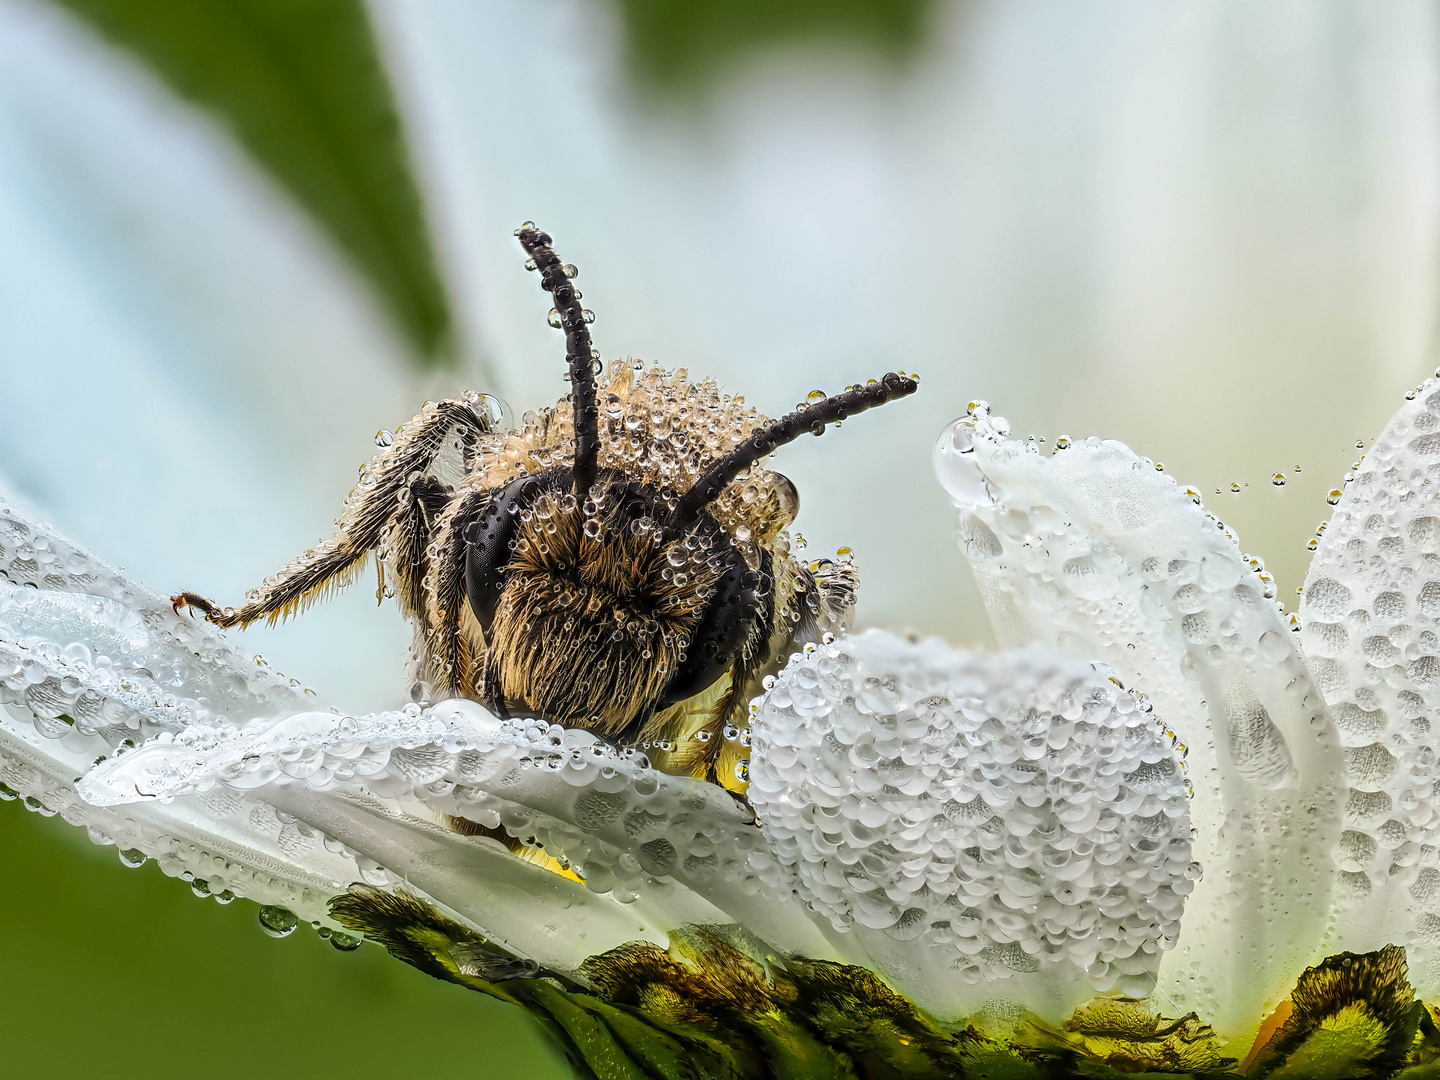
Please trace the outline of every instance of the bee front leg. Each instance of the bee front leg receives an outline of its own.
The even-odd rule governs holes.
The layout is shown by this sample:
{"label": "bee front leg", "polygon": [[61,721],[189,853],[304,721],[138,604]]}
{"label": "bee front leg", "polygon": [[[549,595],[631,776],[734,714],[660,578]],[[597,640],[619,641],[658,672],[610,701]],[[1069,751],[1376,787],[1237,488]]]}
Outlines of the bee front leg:
{"label": "bee front leg", "polygon": [[[468,466],[479,436],[492,432],[491,421],[476,411],[469,400],[459,398],[429,406],[367,467],[331,538],[292,561],[285,569],[249,594],[245,603],[237,607],[225,607],[189,591],[171,597],[174,608],[190,607],[200,611],[209,622],[220,627],[245,626],[261,618],[273,623],[297,611],[332,590],[337,590],[353,582],[369,553],[380,544],[385,528],[397,520],[408,526],[410,517],[402,505],[418,498],[434,508],[437,498],[433,482],[425,478],[452,432],[460,432],[463,462]],[[424,575],[421,570],[412,574],[417,581]],[[423,553],[428,537],[418,545]],[[414,474],[421,474],[419,488]]]}

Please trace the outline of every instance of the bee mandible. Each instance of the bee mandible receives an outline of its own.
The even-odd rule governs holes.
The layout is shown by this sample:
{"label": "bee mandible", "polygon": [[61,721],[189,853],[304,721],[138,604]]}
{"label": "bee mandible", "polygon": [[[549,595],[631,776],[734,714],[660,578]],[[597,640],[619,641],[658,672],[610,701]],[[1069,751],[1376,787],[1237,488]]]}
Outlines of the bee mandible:
{"label": "bee mandible", "polygon": [[416,632],[409,662],[417,698],[464,696],[502,716],[531,715],[623,744],[646,743],[672,752],[669,768],[740,787],[720,767],[727,730],[764,680],[806,642],[848,626],[858,581],[850,558],[801,563],[786,531],[800,508],[794,483],[763,465],[772,452],[800,436],[917,390],[917,379],[893,372],[829,397],[821,394],[772,421],[710,382],[624,360],[603,369],[592,344],[573,265],[561,263],[548,236],[528,221],[515,233],[554,303],[549,321],[565,333],[571,393],[553,407],[526,413],[520,426],[504,431],[495,399],[473,393],[424,407],[364,468],[330,539],[302,554],[232,609],[186,591],[172,598],[177,611],[187,605],[221,628],[278,621],[355,579],[373,552],[382,596],[392,594]]}

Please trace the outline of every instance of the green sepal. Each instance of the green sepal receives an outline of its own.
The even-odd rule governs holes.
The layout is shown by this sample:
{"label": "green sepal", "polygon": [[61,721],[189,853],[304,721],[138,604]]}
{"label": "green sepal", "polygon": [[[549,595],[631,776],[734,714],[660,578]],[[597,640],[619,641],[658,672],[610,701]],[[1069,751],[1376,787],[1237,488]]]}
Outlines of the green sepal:
{"label": "green sepal", "polygon": [[582,1077],[612,1080],[931,1080],[973,1075],[1035,1080],[1066,1075],[1062,1067],[1071,1055],[1018,1051],[990,1041],[971,1029],[950,1032],[863,968],[783,956],[730,929],[687,927],[673,932],[670,950],[637,941],[589,959],[576,974],[532,970],[525,978],[486,979],[484,973],[513,971],[522,962],[415,896],[356,886],[330,903],[333,917],[428,974],[518,1005],[537,1018],[558,1041]]}
{"label": "green sepal", "polygon": [[780,954],[734,927],[683,927],[671,932],[669,949],[636,941],[587,959],[575,973],[546,972],[523,961],[414,896],[357,886],[331,902],[333,917],[423,971],[526,1009],[558,1040],[583,1080],[1020,1080],[1260,1077],[1317,1080],[1440,1080],[1440,1025],[1409,987],[1405,951],[1394,945],[1370,954],[1338,954],[1305,972],[1243,1066],[1221,1054],[1221,1039],[1194,1014],[1166,1019],[1145,1001],[1099,997],[1081,1006],[1057,1029],[1028,1014],[998,1022],[982,1015],[966,1026],[943,1025],[864,968]]}
{"label": "green sepal", "polygon": [[1340,953],[1303,972],[1288,1000],[1291,1012],[1258,1050],[1252,1052],[1247,1077],[1281,1080],[1382,1080],[1393,1075],[1410,1057],[1425,1011],[1409,983],[1405,949],[1391,944],[1373,953]]}

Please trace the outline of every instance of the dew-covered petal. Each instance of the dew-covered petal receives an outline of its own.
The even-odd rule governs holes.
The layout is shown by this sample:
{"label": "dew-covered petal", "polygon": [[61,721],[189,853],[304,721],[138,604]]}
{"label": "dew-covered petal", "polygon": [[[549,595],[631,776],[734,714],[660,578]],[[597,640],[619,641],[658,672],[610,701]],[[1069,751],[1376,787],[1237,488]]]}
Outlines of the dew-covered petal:
{"label": "dew-covered petal", "polygon": [[771,845],[771,886],[796,893],[834,931],[857,937],[887,980],[924,1006],[947,1016],[965,1016],[998,994],[1057,1020],[1099,989],[1143,998],[1153,989],[1162,953],[1175,944],[1186,899],[1200,870],[1192,855],[1188,783],[1171,733],[1148,705],[1100,671],[1037,646],[994,656],[958,651],[936,639],[915,643],[875,630],[807,649],[791,659],[753,713],[750,798]]}
{"label": "dew-covered petal", "polygon": [[[99,681],[109,697],[145,703],[145,715],[159,725],[171,727],[197,720],[212,722],[241,721],[314,707],[315,699],[236,646],[203,620],[176,614],[168,600],[65,539],[50,526],[30,519],[0,500],[0,641],[22,646],[34,657],[48,657],[68,665],[76,679]],[[0,678],[9,686],[13,682],[0,667]]]}
{"label": "dew-covered petal", "polygon": [[[763,839],[748,811],[716,785],[659,773],[633,752],[617,751],[588,734],[525,718],[500,720],[474,702],[459,700],[356,718],[312,711],[239,729],[193,726],[177,736],[164,735],[89,772],[81,789],[97,805],[187,797],[211,791],[232,791],[295,815],[421,889],[522,955],[552,966],[562,963],[510,924],[517,916],[530,933],[547,925],[535,909],[498,910],[496,857],[533,869],[489,842],[479,844],[433,824],[459,817],[533,842],[548,854],[562,859],[586,880],[570,903],[626,914],[589,916],[595,924],[656,940],[681,923],[737,921],[778,948],[826,957],[836,955],[789,894],[773,896],[762,887]],[[597,951],[624,942],[573,935],[565,945]],[[545,882],[545,895],[568,887]],[[571,968],[589,952],[567,957]]]}
{"label": "dew-covered petal", "polygon": [[[267,807],[262,815],[233,793],[209,793],[164,804],[158,802],[131,806],[96,806],[77,794],[75,779],[110,748],[101,733],[85,734],[70,728],[58,736],[44,726],[52,719],[30,712],[25,704],[10,701],[0,715],[0,796],[22,799],[27,807],[46,815],[58,813],[66,822],[86,829],[93,843],[115,846],[122,861],[133,867],[153,858],[165,874],[187,879],[198,896],[245,897],[263,905],[285,908],[305,919],[329,921],[325,903],[355,878],[354,861],[321,846],[324,838],[279,817]],[[0,641],[0,665],[13,662],[16,654]]]}
{"label": "dew-covered petal", "polygon": [[1424,996],[1440,991],[1440,815],[1437,811],[1437,733],[1432,728],[1440,711],[1440,469],[1440,382],[1432,379],[1410,395],[1366,453],[1325,528],[1306,579],[1301,606],[1302,640],[1311,668],[1329,704],[1343,746],[1350,788],[1338,853],[1337,948],[1366,952],[1397,941],[1411,946],[1412,980]]}
{"label": "dew-covered petal", "polygon": [[299,851],[321,843],[274,816],[252,818],[239,798],[224,796],[121,808],[91,806],[75,792],[75,778],[124,744],[179,731],[196,720],[222,724],[234,718],[302,708],[307,697],[231,645],[215,630],[176,615],[165,600],[7,505],[0,503],[0,786],[0,795],[22,798],[28,807],[85,828],[94,842],[114,845],[128,865],[154,859],[166,874],[187,878],[198,895],[241,896],[312,919],[326,919],[325,901],[354,877],[354,863],[341,854]]}
{"label": "dew-covered petal", "polygon": [[1343,763],[1338,738],[1260,562],[1243,556],[1232,533],[1205,511],[1198,498],[1119,443],[1088,439],[1047,456],[1013,439],[981,409],[946,431],[936,449],[936,471],[959,510],[957,541],[969,559],[1002,645],[1047,641],[1078,659],[1104,660],[1147,695],[1187,744],[1195,795],[1196,856],[1207,868],[1192,905],[1206,916],[1186,922],[1177,948],[1164,963],[1159,986],[1183,1009],[1195,1009],[1226,1032],[1252,1026],[1267,995],[1317,960],[1333,879],[1329,857],[1340,837]]}

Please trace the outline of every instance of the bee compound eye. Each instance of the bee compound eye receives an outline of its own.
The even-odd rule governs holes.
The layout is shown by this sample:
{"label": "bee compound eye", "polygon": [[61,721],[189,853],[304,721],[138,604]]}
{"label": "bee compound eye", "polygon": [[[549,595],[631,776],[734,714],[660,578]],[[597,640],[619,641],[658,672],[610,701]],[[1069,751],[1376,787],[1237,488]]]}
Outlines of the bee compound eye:
{"label": "bee compound eye", "polygon": [[732,548],[728,555],[729,567],[720,579],[691,638],[691,644],[671,679],[662,698],[662,707],[690,698],[708,688],[733,664],[743,648],[752,626],[760,613],[755,591],[760,576],[748,567]]}

